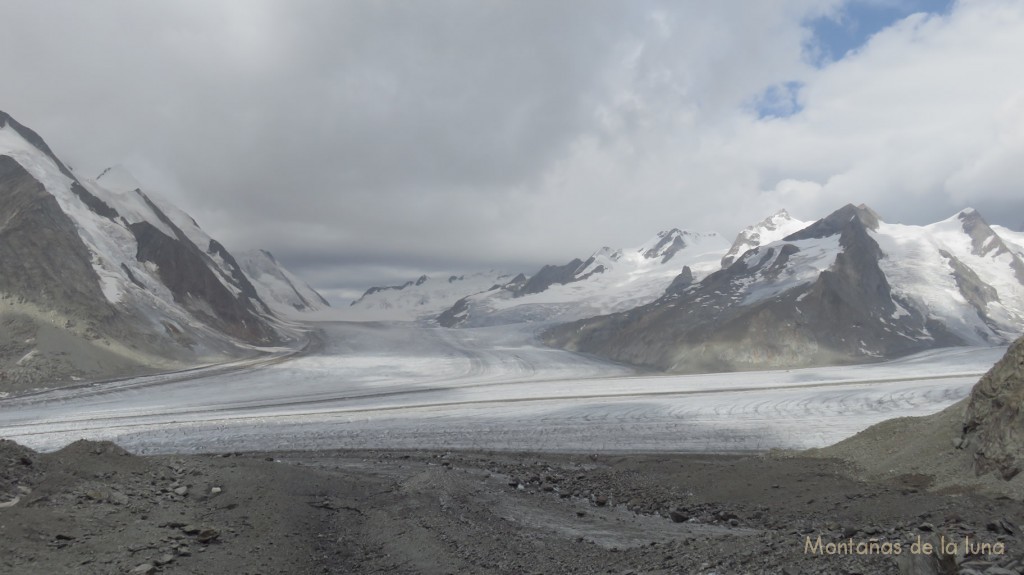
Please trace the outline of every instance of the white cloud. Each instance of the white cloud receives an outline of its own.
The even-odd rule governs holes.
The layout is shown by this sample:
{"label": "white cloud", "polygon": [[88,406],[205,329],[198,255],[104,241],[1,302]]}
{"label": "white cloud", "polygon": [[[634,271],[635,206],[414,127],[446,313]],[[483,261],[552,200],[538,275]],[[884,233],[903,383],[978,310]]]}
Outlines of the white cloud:
{"label": "white cloud", "polygon": [[[1021,95],[1024,90],[1024,77],[1014,72],[1019,66],[1019,54],[1024,53],[1024,4],[983,0],[958,4],[948,16],[913,15],[873,37],[865,47],[807,79],[802,95],[805,109],[793,117],[765,122],[751,121],[747,131],[740,136],[762,174],[804,178],[825,183],[817,203],[821,208],[858,198],[895,219],[925,221],[948,214],[967,203],[985,202],[1019,188],[1022,173],[1009,158],[1021,150]],[[761,185],[769,190],[776,182],[767,180]]]}
{"label": "white cloud", "polygon": [[[0,1],[8,23],[0,40],[0,67],[6,93],[3,109],[39,131],[70,163],[96,169],[122,161],[177,202],[230,247],[271,249],[287,265],[339,289],[424,262],[423,268],[553,264],[607,245],[636,245],[662,228],[679,227],[730,234],[781,207],[810,220],[849,202],[866,202],[890,220],[929,222],[967,205],[1003,207],[985,216],[1015,225],[1024,219],[1024,200],[1016,199],[1024,176],[1024,77],[1018,73],[1024,48],[1024,3],[1008,0],[959,1],[946,16],[916,15],[894,24],[842,59],[817,68],[809,20],[842,14],[841,0],[728,3],[698,1],[477,3],[448,0],[428,3],[296,2],[36,2]],[[757,98],[793,96],[786,83],[800,83],[794,115],[758,119]]]}

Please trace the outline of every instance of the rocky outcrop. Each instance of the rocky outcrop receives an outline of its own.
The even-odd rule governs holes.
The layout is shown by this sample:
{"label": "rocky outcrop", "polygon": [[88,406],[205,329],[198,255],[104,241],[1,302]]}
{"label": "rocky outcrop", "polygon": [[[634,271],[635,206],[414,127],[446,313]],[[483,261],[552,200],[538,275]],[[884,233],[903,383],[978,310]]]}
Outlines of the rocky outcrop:
{"label": "rocky outcrop", "polygon": [[388,290],[400,291],[415,284],[410,280],[401,285],[389,286],[372,286],[365,291],[360,298],[351,302],[349,306],[354,306],[360,303],[365,297]]}
{"label": "rocky outcrop", "polygon": [[666,290],[666,294],[677,294],[682,293],[693,283],[694,279],[693,272],[689,266],[684,266],[680,274],[676,276]]}
{"label": "rocky outcrop", "polygon": [[964,420],[961,446],[973,454],[975,471],[978,475],[995,472],[1005,479],[1010,479],[1019,474],[1024,466],[1024,338],[1020,338],[1010,346],[1004,357],[986,373],[972,391]]}
{"label": "rocky outcrop", "polygon": [[545,265],[524,284],[523,287],[514,292],[516,297],[535,293],[540,293],[544,291],[554,284],[566,284],[574,281],[578,281],[576,274],[584,266],[584,262],[577,258],[564,265],[559,266],[551,265]]}
{"label": "rocky outcrop", "polygon": [[458,300],[449,308],[440,314],[437,319],[438,324],[443,327],[450,328],[457,327],[465,323],[468,318],[470,307],[469,303],[470,297],[466,296]]}
{"label": "rocky outcrop", "polygon": [[958,214],[964,232],[970,237],[972,246],[972,254],[979,256],[999,256],[1007,254],[1010,259],[1010,266],[1014,271],[1018,282],[1024,285],[1024,262],[1018,254],[1009,248],[1003,240],[989,225],[975,209],[967,209]]}
{"label": "rocky outcrop", "polygon": [[513,292],[521,290],[526,284],[528,280],[527,276],[523,273],[519,273],[511,280],[502,285],[500,284],[496,284],[490,289],[497,289],[504,288]]}

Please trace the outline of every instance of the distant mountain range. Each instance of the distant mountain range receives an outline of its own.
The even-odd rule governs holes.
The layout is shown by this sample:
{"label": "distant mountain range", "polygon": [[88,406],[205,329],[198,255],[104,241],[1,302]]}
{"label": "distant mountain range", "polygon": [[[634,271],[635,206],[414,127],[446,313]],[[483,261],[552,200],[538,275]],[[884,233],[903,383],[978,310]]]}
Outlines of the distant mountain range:
{"label": "distant mountain range", "polygon": [[847,205],[826,217],[780,239],[760,244],[723,261],[728,265],[696,282],[675,282],[655,301],[627,311],[581,320],[550,329],[544,338],[547,344],[673,372],[725,371],[861,362],[945,346],[1006,344],[1020,335],[1024,325],[1024,234],[987,224],[979,213],[969,208],[944,221],[922,227],[886,223],[868,207]]}
{"label": "distant mountain range", "polygon": [[254,353],[258,347],[280,345],[296,336],[282,321],[284,311],[314,310],[328,305],[322,297],[285,270],[267,253],[246,254],[240,261],[201,229],[193,218],[149,192],[121,168],[108,169],[93,180],[72,172],[36,133],[0,111],[0,388],[82,378],[106,377],[148,369],[170,368]]}
{"label": "distant mountain range", "polygon": [[672,285],[700,280],[752,247],[779,239],[809,224],[792,218],[784,209],[742,231],[732,244],[718,234],[684,231],[675,228],[659,232],[640,245],[628,248],[601,247],[585,259],[577,258],[563,264],[545,265],[530,275],[498,272],[452,276],[445,280],[424,276],[399,285],[371,287],[350,306],[363,310],[391,311],[390,319],[396,318],[395,311],[400,310],[405,319],[436,323],[444,327],[469,327],[526,322],[563,322],[631,309],[656,300]]}
{"label": "distant mountain range", "polygon": [[[368,291],[380,308],[402,305],[410,314],[446,327],[471,327],[528,322],[540,323],[547,344],[660,370],[679,372],[722,371],[866,362],[942,346],[1007,344],[1024,330],[1024,233],[988,224],[977,211],[968,208],[944,221],[924,226],[889,224],[867,206],[847,205],[821,220],[805,223],[781,211],[741,231],[731,245],[718,235],[672,230],[661,232],[638,247],[624,249],[600,248],[588,258],[543,267],[531,276],[504,274],[505,282],[491,285],[494,275],[472,284],[453,284],[429,306],[418,306],[432,279]],[[440,302],[454,302],[438,314]]]}
{"label": "distant mountain range", "polygon": [[520,276],[514,281],[483,293],[467,295],[438,317],[439,324],[446,327],[467,327],[535,321],[566,321],[629,309],[648,303],[661,295],[673,281],[703,277],[717,268],[723,253],[730,244],[718,234],[689,232],[672,229],[658,234],[639,246],[622,249],[603,247],[584,260],[574,259],[566,264],[544,266],[530,277]]}
{"label": "distant mountain range", "polygon": [[574,259],[565,264],[545,265],[531,275],[494,271],[480,273],[432,277],[424,275],[399,285],[372,287],[350,305],[354,310],[379,311],[382,318],[416,320],[448,327],[467,327],[535,321],[566,321],[630,308],[655,300],[680,273],[701,277],[717,269],[729,243],[717,234],[687,232],[674,229],[660,232],[641,245],[631,248],[602,247],[585,259]]}
{"label": "distant mountain range", "polygon": [[361,297],[351,303],[349,307],[352,311],[367,313],[371,317],[400,321],[409,321],[434,318],[467,294],[482,292],[505,284],[515,279],[509,273],[493,271],[455,275],[451,274],[435,277],[424,275],[399,285],[369,287]]}

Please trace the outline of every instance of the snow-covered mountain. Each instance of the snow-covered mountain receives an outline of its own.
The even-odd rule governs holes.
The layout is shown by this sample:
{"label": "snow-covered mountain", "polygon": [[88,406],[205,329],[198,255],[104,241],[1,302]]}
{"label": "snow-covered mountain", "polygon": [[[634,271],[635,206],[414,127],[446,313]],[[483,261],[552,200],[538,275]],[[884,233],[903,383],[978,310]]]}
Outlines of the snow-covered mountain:
{"label": "snow-covered mountain", "polygon": [[0,320],[6,328],[0,334],[0,379],[51,382],[70,377],[103,377],[150,368],[166,368],[253,352],[253,346],[277,345],[291,336],[282,329],[233,256],[185,213],[145,190],[124,169],[109,169],[95,179],[84,178],[68,169],[36,133],[0,111]]}
{"label": "snow-covered mountain", "polygon": [[351,303],[349,310],[353,316],[398,321],[409,321],[433,318],[464,297],[494,289],[513,280],[513,276],[504,272],[491,270],[486,272],[453,275],[449,274],[434,276],[422,275],[416,279],[392,286],[377,286],[368,288],[361,297]]}
{"label": "snow-covered mountain", "polygon": [[749,250],[781,239],[806,227],[809,223],[792,218],[786,210],[780,210],[763,220],[740,231],[731,247],[721,261],[722,267],[728,267],[739,256]]}
{"label": "snow-covered mountain", "polygon": [[527,279],[524,275],[497,289],[463,298],[439,316],[439,324],[448,327],[461,327],[532,321],[566,321],[624,310],[648,303],[660,296],[673,281],[682,282],[702,278],[716,269],[730,244],[716,233],[697,233],[674,229],[661,232],[638,247],[627,249],[600,248],[585,261],[577,259],[560,266],[545,266]]}
{"label": "snow-covered mountain", "polygon": [[780,239],[762,244],[737,255],[729,265],[697,282],[676,282],[657,300],[636,309],[575,322],[552,329],[546,335],[547,343],[671,371],[716,371],[869,361],[939,346],[1005,344],[1024,332],[1024,265],[1019,235],[987,224],[976,211],[967,209],[944,221],[923,227],[888,224],[866,206],[849,206]]}
{"label": "snow-covered mountain", "polygon": [[330,307],[329,303],[314,289],[282,266],[268,250],[252,250],[239,253],[237,259],[244,274],[253,285],[261,300],[265,303],[276,313],[284,317],[301,318],[303,313],[319,311]]}

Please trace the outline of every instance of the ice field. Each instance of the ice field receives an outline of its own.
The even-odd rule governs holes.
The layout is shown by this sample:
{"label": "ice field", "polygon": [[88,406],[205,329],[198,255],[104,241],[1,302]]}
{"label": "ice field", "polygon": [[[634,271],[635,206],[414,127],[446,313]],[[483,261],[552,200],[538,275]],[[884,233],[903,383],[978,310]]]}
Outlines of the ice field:
{"label": "ice field", "polygon": [[409,323],[336,323],[321,324],[307,354],[256,362],[234,370],[220,368],[107,383],[0,400],[0,436],[39,450],[54,450],[80,438],[113,440],[135,452],[148,453],[337,448],[442,448],[541,451],[733,451],[815,447],[833,443],[879,421],[895,417],[932,414],[966,396],[982,374],[1001,357],[1006,348],[956,348],[937,350],[883,363],[856,366],[697,375],[644,375],[630,368],[535,344],[536,324],[467,329],[428,328]]}

